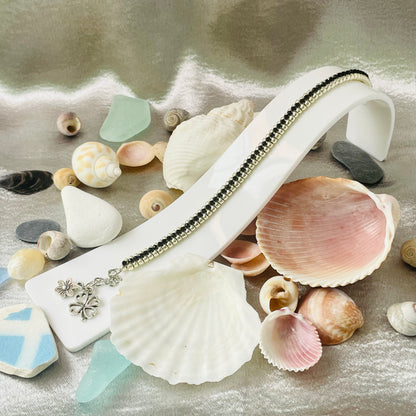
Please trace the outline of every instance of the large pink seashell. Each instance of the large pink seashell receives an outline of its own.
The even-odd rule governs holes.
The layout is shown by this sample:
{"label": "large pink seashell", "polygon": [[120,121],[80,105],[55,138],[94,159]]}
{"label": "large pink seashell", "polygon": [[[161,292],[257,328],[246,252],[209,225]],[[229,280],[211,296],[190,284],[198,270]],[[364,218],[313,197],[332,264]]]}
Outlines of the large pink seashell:
{"label": "large pink seashell", "polygon": [[226,260],[233,264],[241,264],[246,263],[258,256],[261,252],[259,246],[255,243],[249,241],[241,240],[234,240],[221,254]]}
{"label": "large pink seashell", "polygon": [[400,207],[394,197],[383,195],[379,197],[358,182],[341,178],[314,177],[296,181],[283,185],[260,213],[257,222],[257,241],[262,251],[274,269],[296,282],[313,286],[334,287],[348,284],[364,278],[380,266],[389,253],[397,224]]}
{"label": "large pink seashell", "polygon": [[266,317],[262,324],[259,344],[261,351],[269,363],[281,369],[296,372],[305,370],[311,367],[318,362],[322,354],[322,345],[315,327],[300,314],[292,312],[287,308],[282,308],[271,313]]}

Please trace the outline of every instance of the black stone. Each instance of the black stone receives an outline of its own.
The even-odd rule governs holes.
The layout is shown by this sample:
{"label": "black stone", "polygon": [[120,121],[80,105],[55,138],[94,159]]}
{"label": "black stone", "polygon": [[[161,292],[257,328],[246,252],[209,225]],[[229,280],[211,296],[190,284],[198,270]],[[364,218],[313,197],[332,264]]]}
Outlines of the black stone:
{"label": "black stone", "polygon": [[25,222],[19,225],[16,229],[16,234],[17,238],[23,241],[31,243],[37,243],[39,237],[43,232],[50,231],[60,231],[60,225],[56,222],[51,220],[45,219],[34,220]]}
{"label": "black stone", "polygon": [[331,152],[332,156],[349,170],[353,179],[361,183],[371,185],[375,184],[381,181],[384,175],[383,171],[376,162],[372,159],[370,155],[358,147],[351,143],[346,141],[339,141],[334,143]]}

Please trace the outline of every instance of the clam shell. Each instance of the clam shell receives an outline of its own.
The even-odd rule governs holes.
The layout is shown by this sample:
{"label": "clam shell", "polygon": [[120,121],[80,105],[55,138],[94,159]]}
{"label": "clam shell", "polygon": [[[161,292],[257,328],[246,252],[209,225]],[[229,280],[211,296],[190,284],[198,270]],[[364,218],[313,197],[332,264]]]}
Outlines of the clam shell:
{"label": "clam shell", "polygon": [[37,246],[39,250],[47,259],[54,260],[59,260],[67,256],[71,249],[71,244],[68,238],[64,233],[57,231],[47,231],[41,234],[37,242]]}
{"label": "clam shell", "polygon": [[81,122],[78,116],[73,112],[67,112],[60,115],[57,120],[57,128],[63,135],[68,136],[74,136],[80,131],[81,127]]}
{"label": "clam shell", "polygon": [[348,284],[364,278],[378,268],[385,259],[390,250],[395,231],[398,203],[393,197],[384,195],[380,198],[358,182],[341,178],[335,179],[324,177],[314,177],[300,180],[283,185],[258,216],[256,237],[260,248],[274,269],[296,282],[312,286],[334,287]]}
{"label": "clam shell", "polygon": [[30,195],[46,189],[51,186],[53,182],[52,177],[52,173],[47,171],[33,170],[29,170],[25,171],[19,172],[9,174],[1,177],[0,180],[0,187],[15,193],[25,195]]}
{"label": "clam shell", "polygon": [[261,328],[259,345],[262,353],[270,364],[284,370],[293,371],[297,372],[306,370],[316,364],[319,360],[322,354],[322,346],[317,332],[313,325],[306,320],[302,315],[291,311],[287,307],[270,313],[263,322]]}
{"label": "clam shell", "polygon": [[401,257],[403,261],[413,267],[416,267],[416,239],[412,239],[407,241],[401,246]]}
{"label": "clam shell", "polygon": [[249,241],[241,240],[236,239],[232,242],[221,254],[226,260],[233,264],[241,264],[246,263],[258,256],[261,252],[259,246],[255,243]]}
{"label": "clam shell", "polygon": [[409,336],[416,336],[416,302],[402,302],[390,306],[387,311],[387,316],[390,323],[393,328],[398,332],[404,335]]}
{"label": "clam shell", "polygon": [[168,143],[164,141],[159,141],[153,145],[153,150],[156,157],[159,161],[163,163],[164,159],[164,156],[166,149]]}
{"label": "clam shell", "polygon": [[298,303],[298,286],[288,278],[283,276],[274,276],[267,280],[263,285],[259,293],[259,297],[260,303],[264,311],[268,314],[274,311],[287,307],[293,312],[295,311]]}
{"label": "clam shell", "polygon": [[7,268],[9,276],[14,279],[19,280],[26,281],[40,273],[44,267],[45,261],[44,257],[40,251],[36,249],[21,249],[14,254],[10,259]]}
{"label": "clam shell", "polygon": [[142,141],[134,141],[122,144],[117,151],[116,155],[120,164],[125,166],[134,167],[143,166],[151,162],[154,158],[155,154],[152,145],[146,142]]}
{"label": "clam shell", "polygon": [[111,340],[121,354],[148,373],[154,376],[163,378],[172,384],[180,383],[199,384],[209,381],[218,381],[232,374],[250,359],[258,341],[260,321],[256,312],[245,300],[246,295],[244,281],[242,274],[226,266],[207,260],[195,255],[188,254],[165,264],[161,264],[159,270],[149,271],[145,269],[129,272],[120,285],[120,294],[112,298],[110,307],[111,319]]}
{"label": "clam shell", "polygon": [[189,119],[190,116],[189,112],[183,109],[179,108],[173,108],[165,113],[163,120],[164,125],[167,130],[171,132],[181,123],[186,120]]}
{"label": "clam shell", "polygon": [[185,191],[197,181],[223,153],[228,147],[241,133],[253,118],[253,104],[248,100],[242,100],[237,103],[214,109],[206,115],[199,115],[183,122],[174,130],[168,143],[164,157],[163,174],[168,187]]}
{"label": "clam shell", "polygon": [[233,263],[231,266],[234,269],[239,270],[243,272],[244,276],[251,277],[257,276],[264,272],[269,266],[269,262],[261,252],[260,254],[251,260],[242,264]]}
{"label": "clam shell", "polygon": [[53,176],[53,182],[58,189],[61,190],[66,186],[78,186],[80,183],[79,179],[77,178],[75,173],[73,169],[67,168],[60,168]]}
{"label": "clam shell", "polygon": [[298,312],[310,321],[315,326],[324,345],[331,345],[338,344],[349,339],[357,329],[363,327],[364,321],[361,311],[349,296],[339,289],[327,288],[312,289],[302,300]]}
{"label": "clam shell", "polygon": [[121,174],[116,154],[111,148],[98,142],[86,142],[75,149],[72,156],[72,167],[76,175],[81,182],[91,187],[98,188],[106,187],[112,184]]}
{"label": "clam shell", "polygon": [[140,212],[144,218],[148,219],[154,216],[165,208],[173,202],[174,200],[173,196],[167,192],[162,190],[153,190],[146,193],[141,199],[139,204],[139,208]]}

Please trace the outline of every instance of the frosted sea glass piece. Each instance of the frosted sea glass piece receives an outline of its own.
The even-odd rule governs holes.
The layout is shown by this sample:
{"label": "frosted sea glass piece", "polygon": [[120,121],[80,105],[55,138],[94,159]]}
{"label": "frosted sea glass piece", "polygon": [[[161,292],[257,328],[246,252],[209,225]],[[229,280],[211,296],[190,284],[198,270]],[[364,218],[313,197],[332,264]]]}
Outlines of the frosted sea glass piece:
{"label": "frosted sea glass piece", "polygon": [[147,101],[139,98],[125,96],[123,95],[117,95],[113,98],[109,112],[100,130],[100,135],[102,139],[112,142],[124,142],[141,132],[149,126],[151,120],[150,107]]}
{"label": "frosted sea glass piece", "polygon": [[6,281],[6,280],[10,278],[9,274],[8,273],[7,268],[1,267],[0,270],[0,285]]}
{"label": "frosted sea glass piece", "polygon": [[76,392],[76,400],[80,403],[85,403],[89,402],[100,395],[110,383],[128,367],[131,363],[118,352],[112,343],[108,340],[103,340],[101,341],[97,341],[94,345],[90,366],[81,381]]}

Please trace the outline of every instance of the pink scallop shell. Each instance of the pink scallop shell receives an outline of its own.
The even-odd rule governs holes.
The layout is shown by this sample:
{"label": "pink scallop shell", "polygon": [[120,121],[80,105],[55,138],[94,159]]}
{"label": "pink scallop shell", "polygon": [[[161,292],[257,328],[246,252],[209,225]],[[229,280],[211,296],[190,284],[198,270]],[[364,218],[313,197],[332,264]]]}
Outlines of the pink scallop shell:
{"label": "pink scallop shell", "polygon": [[334,287],[348,284],[364,278],[378,268],[385,259],[390,250],[397,223],[398,203],[393,197],[385,195],[378,197],[358,182],[341,178],[314,177],[296,181],[283,185],[258,216],[256,237],[261,250],[274,269],[296,282],[313,286]]}
{"label": "pink scallop shell", "polygon": [[255,243],[249,241],[241,240],[236,239],[232,242],[221,254],[226,260],[233,264],[241,264],[246,263],[258,256],[261,252],[259,246]]}
{"label": "pink scallop shell", "polygon": [[155,155],[153,147],[149,143],[142,141],[133,141],[122,144],[119,148],[117,152],[117,157],[120,164],[125,166],[134,167],[143,166],[149,163],[154,159]]}
{"label": "pink scallop shell", "polygon": [[292,312],[287,308],[283,308],[270,313],[264,320],[261,328],[259,345],[262,353],[270,364],[284,370],[292,371],[296,372],[308,369],[317,363],[321,357],[322,353],[322,345],[317,331],[313,325],[300,314]]}

